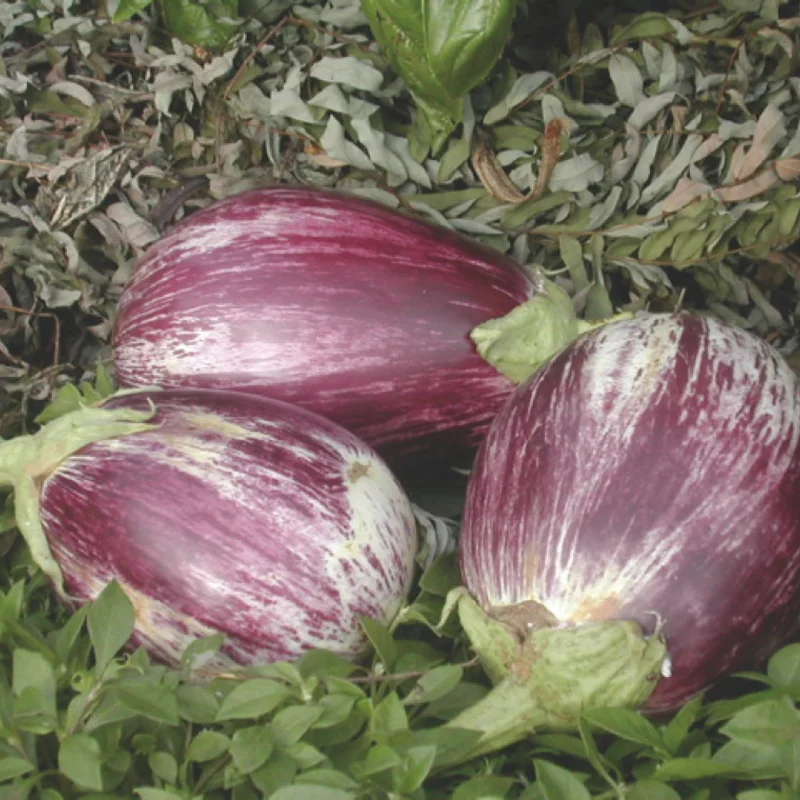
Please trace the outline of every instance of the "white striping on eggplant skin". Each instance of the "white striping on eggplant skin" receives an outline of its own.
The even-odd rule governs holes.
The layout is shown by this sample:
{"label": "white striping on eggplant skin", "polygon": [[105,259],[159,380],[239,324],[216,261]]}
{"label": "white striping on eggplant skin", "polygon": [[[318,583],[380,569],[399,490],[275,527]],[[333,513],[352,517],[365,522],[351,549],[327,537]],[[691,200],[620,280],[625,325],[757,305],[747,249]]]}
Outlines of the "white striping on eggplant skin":
{"label": "white striping on eggplant skin", "polygon": [[536,600],[563,624],[610,618],[633,618],[652,630],[655,611],[664,621],[674,675],[662,682],[648,704],[655,709],[676,706],[726,672],[748,666],[791,636],[800,615],[800,383],[777,351],[750,334],[713,319],[690,314],[642,315],[634,320],[615,323],[578,339],[517,391],[494,422],[478,456],[470,482],[461,539],[461,560],[465,584],[485,608]]}
{"label": "white striping on eggplant skin", "polygon": [[304,650],[320,646],[354,659],[368,648],[358,618],[361,613],[388,622],[396,615],[410,587],[417,544],[415,522],[410,502],[383,461],[351,434],[310,412],[249,395],[198,390],[167,390],[117,398],[111,406],[146,407],[147,396],[156,403],[158,429],[89,445],[63,462],[43,483],[42,520],[51,548],[64,573],[67,592],[81,601],[94,598],[111,578],[117,578],[135,604],[137,619],[135,639],[161,660],[175,664],[191,638],[219,631],[228,636],[224,648],[205,668],[297,658]]}
{"label": "white striping on eggplant skin", "polygon": [[117,374],[122,386],[191,386],[249,391],[302,405],[339,423],[393,459],[417,452],[444,461],[472,454],[488,423],[514,386],[478,355],[468,335],[476,325],[503,315],[532,296],[537,288],[518,263],[466,237],[353,196],[318,189],[276,187],[246,193],[217,203],[183,221],[148,250],[122,294],[114,337]]}

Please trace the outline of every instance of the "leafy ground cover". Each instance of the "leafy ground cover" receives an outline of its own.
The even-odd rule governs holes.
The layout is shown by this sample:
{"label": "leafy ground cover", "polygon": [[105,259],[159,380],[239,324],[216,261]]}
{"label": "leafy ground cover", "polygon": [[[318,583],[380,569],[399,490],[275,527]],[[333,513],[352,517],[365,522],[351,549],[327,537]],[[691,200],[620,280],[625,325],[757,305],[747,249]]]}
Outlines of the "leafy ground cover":
{"label": "leafy ground cover", "polygon": [[[702,308],[758,333],[800,366],[800,260],[796,247],[800,214],[800,91],[797,10],[779,0],[668,4],[519,3],[500,61],[453,77],[446,97],[399,75],[404,63],[376,42],[367,18],[392,4],[347,0],[187,3],[18,2],[0,5],[0,433],[6,438],[34,428],[34,419],[65,385],[83,383],[86,395],[107,393],[113,373],[109,345],[117,298],[137,258],[173,221],[214,200],[260,184],[295,182],[344,188],[444,224],[540,267],[566,289],[583,318],[597,320],[614,309]],[[261,798],[576,798],[790,800],[800,797],[800,643],[781,650],[761,672],[733,681],[664,722],[621,711],[588,713],[578,735],[543,733],[502,753],[447,771],[437,764],[466,743],[431,729],[481,697],[488,687],[453,621],[437,629],[446,591],[458,581],[453,558],[443,558],[420,578],[411,604],[393,631],[366,623],[377,653],[373,664],[356,667],[321,653],[196,685],[186,681],[189,666],[220,642],[201,641],[187,653],[182,671],[151,664],[144,653],[122,654],[133,621],[129,602],[113,583],[94,605],[70,617],[58,606],[14,534],[9,501],[1,520],[0,621],[0,797]],[[430,509],[457,513],[458,491],[424,496]],[[447,63],[444,47],[426,53],[433,65]]]}

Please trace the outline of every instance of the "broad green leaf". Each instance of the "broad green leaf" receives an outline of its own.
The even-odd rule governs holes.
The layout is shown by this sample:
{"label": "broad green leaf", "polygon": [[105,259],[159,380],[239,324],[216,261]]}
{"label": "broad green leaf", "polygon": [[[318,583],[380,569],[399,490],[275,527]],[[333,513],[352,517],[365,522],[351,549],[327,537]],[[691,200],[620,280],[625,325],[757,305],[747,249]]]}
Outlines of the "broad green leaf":
{"label": "broad green leaf", "polygon": [[594,725],[606,731],[631,741],[651,747],[657,751],[664,752],[664,747],[660,733],[650,722],[637,712],[629,709],[619,708],[604,708],[585,712],[583,716]]}
{"label": "broad green leaf", "polygon": [[420,788],[427,777],[435,761],[437,749],[435,745],[410,747],[404,762],[405,775],[397,782],[397,788],[401,793],[411,794]]}
{"label": "broad green leaf", "polygon": [[306,651],[298,662],[297,667],[304,678],[315,676],[320,677],[328,677],[332,676],[346,678],[358,667],[354,664],[344,659],[331,651],[320,649]]}
{"label": "broad green leaf", "polygon": [[297,773],[297,764],[292,758],[288,757],[284,751],[276,751],[266,764],[251,774],[250,778],[256,788],[266,797],[272,797],[277,790],[291,783]]}
{"label": "broad green leaf", "polygon": [[681,795],[677,793],[674,789],[667,784],[658,781],[646,780],[637,782],[626,795],[627,800],[681,800]]}
{"label": "broad green leaf", "polygon": [[35,690],[39,698],[37,705],[39,712],[55,719],[56,715],[56,677],[52,666],[48,660],[38,652],[18,648],[13,651],[12,667],[13,671],[12,688],[15,695],[20,698],[26,690]]}
{"label": "broad green leaf", "polygon": [[112,579],[90,606],[87,616],[88,631],[94,648],[96,663],[96,672],[99,677],[122,647],[128,642],[134,629],[135,615],[133,604],[117,581]]}
{"label": "broad green leaf", "polygon": [[800,699],[800,643],[794,643],[783,648],[770,658],[767,669],[767,674],[775,686],[786,691],[796,699]]}
{"label": "broad green leaf", "polygon": [[219,633],[194,640],[185,648],[181,656],[181,670],[185,673],[189,673],[195,661],[201,656],[208,655],[217,652],[224,642],[225,638],[224,634]]}
{"label": "broad green leaf", "polygon": [[271,756],[275,739],[275,734],[270,725],[256,725],[237,730],[233,735],[229,751],[233,762],[240,774],[249,774],[265,764]]}
{"label": "broad green leaf", "polygon": [[94,791],[101,791],[103,787],[102,778],[102,772],[103,760],[100,743],[94,738],[86,734],[78,733],[67,737],[61,742],[58,757],[58,765],[61,773],[80,787]]}
{"label": "broad green leaf", "polygon": [[179,714],[185,720],[199,724],[210,724],[216,721],[220,705],[219,701],[213,692],[206,687],[188,684],[179,686],[175,693]]}
{"label": "broad green leaf", "polygon": [[703,700],[702,696],[697,696],[685,704],[661,731],[661,736],[665,747],[670,755],[674,755],[688,734],[690,729],[695,722],[702,706]]}
{"label": "broad green leaf", "polygon": [[217,731],[209,730],[205,730],[198,733],[194,738],[187,749],[186,756],[186,761],[203,762],[214,760],[228,751],[231,741],[229,737]]}
{"label": "broad green leaf", "polygon": [[176,782],[178,773],[178,765],[174,756],[170,753],[163,751],[159,751],[149,755],[148,760],[148,764],[151,770],[156,777],[168,784],[173,784]]}
{"label": "broad green leaf", "polygon": [[323,709],[317,705],[298,705],[285,708],[276,713],[271,724],[276,743],[284,748],[299,741],[308,730],[322,715]]}
{"label": "broad green leaf", "polygon": [[541,787],[545,800],[590,800],[590,794],[581,781],[571,771],[550,762],[536,759],[534,761],[537,780]]}
{"label": "broad green leaf", "polygon": [[115,24],[126,21],[144,9],[150,4],[152,0],[120,0],[119,4],[113,13],[112,20]]}
{"label": "broad green leaf", "polygon": [[374,35],[395,70],[404,78],[433,134],[432,144],[434,152],[439,150],[462,116],[463,99],[470,90],[485,80],[502,52],[509,37],[517,0],[362,0],[362,7],[367,16]]}
{"label": "broad green leaf", "polygon": [[359,785],[351,777],[343,772],[334,769],[324,768],[307,770],[296,777],[295,784],[312,784],[319,786],[344,790],[359,790]]}
{"label": "broad green leaf", "polygon": [[27,760],[19,757],[9,756],[10,757],[0,758],[0,783],[12,780],[29,772],[33,771],[37,768]]}
{"label": "broad green leaf", "polygon": [[176,798],[181,798],[185,800],[184,795],[170,790],[145,787],[140,787],[133,790],[143,800],[176,800]]}
{"label": "broad green leaf", "polygon": [[247,681],[236,686],[224,699],[217,713],[216,722],[237,719],[255,719],[270,712],[286,700],[290,695],[288,688],[282,684],[270,679],[255,678]]}
{"label": "broad green leaf", "polygon": [[419,583],[420,588],[426,592],[441,597],[446,597],[450,590],[460,585],[461,581],[457,558],[454,554],[439,556],[421,576]]}
{"label": "broad green leaf", "polygon": [[65,414],[78,409],[81,405],[83,401],[82,395],[76,386],[70,382],[60,387],[57,391],[53,399],[35,419],[38,424],[42,425]]}
{"label": "broad green leaf", "polygon": [[408,717],[401,701],[396,693],[391,692],[375,707],[371,722],[371,729],[374,735],[381,737],[385,737],[408,729]]}
{"label": "broad green leaf", "polygon": [[764,744],[782,745],[800,738],[800,712],[791,704],[777,700],[748,707],[739,712],[721,728],[721,732],[732,739],[751,741]]}
{"label": "broad green leaf", "polygon": [[665,762],[653,773],[653,778],[661,782],[682,781],[687,781],[718,777],[742,778],[747,776],[747,771],[730,765],[719,763],[710,759],[697,757],[693,758],[676,758]]}
{"label": "broad green leaf", "polygon": [[668,17],[659,13],[651,12],[637,15],[632,23],[616,33],[612,40],[612,44],[617,44],[634,39],[650,39],[674,33],[674,29]]}
{"label": "broad green leaf", "polygon": [[210,48],[223,47],[237,30],[242,21],[238,17],[238,0],[208,0],[204,2],[196,0],[171,0],[161,5],[165,24],[170,33],[189,44]]}
{"label": "broad green leaf", "polygon": [[289,786],[279,789],[270,796],[270,800],[355,800],[359,796],[355,793],[340,789],[317,785],[299,785],[295,786]]}
{"label": "broad green leaf", "polygon": [[397,656],[397,648],[391,634],[387,628],[376,620],[362,615],[360,622],[378,657],[383,663],[388,671],[393,669]]}
{"label": "broad green leaf", "polygon": [[167,725],[178,725],[180,721],[178,711],[177,701],[174,693],[164,685],[124,683],[117,687],[119,702],[126,707],[151,720]]}
{"label": "broad green leaf", "polygon": [[424,675],[418,679],[417,683],[403,701],[407,705],[428,703],[446,695],[459,684],[463,676],[463,668],[457,665],[448,664],[433,668]]}
{"label": "broad green leaf", "polygon": [[402,757],[392,748],[384,744],[377,744],[370,749],[365,759],[357,765],[358,774],[362,776],[367,776],[372,775],[392,769],[402,764]]}
{"label": "broad green leaf", "polygon": [[773,745],[750,741],[733,740],[724,745],[714,753],[713,760],[718,764],[745,770],[749,774],[763,779],[778,778],[784,775],[786,771],[783,767],[780,748]]}
{"label": "broad green leaf", "polygon": [[508,792],[517,783],[514,778],[497,775],[479,775],[459,785],[452,796],[452,800],[484,800],[488,798],[497,798],[506,797]]}

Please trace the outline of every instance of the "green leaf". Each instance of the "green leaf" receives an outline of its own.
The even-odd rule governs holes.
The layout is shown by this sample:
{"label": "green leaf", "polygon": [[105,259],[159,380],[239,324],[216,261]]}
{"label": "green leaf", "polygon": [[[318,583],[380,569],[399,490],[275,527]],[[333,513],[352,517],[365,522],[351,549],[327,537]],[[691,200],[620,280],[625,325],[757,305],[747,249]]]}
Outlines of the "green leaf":
{"label": "green leaf", "polygon": [[217,722],[236,719],[255,719],[270,712],[286,700],[290,695],[288,688],[282,684],[270,679],[255,678],[244,682],[236,686],[223,700],[216,717]]}
{"label": "green leaf", "polygon": [[270,725],[256,725],[237,730],[233,736],[229,751],[234,764],[241,774],[249,774],[265,764],[271,756],[275,739],[275,735]]}
{"label": "green leaf", "polygon": [[800,712],[791,703],[776,700],[762,703],[743,709],[721,728],[721,732],[732,739],[751,741],[763,744],[781,745],[800,738]]}
{"label": "green leaf", "polygon": [[133,790],[143,800],[174,800],[177,798],[181,798],[185,800],[184,795],[170,790],[145,787],[139,787]]}
{"label": "green leaf", "polygon": [[173,692],[166,686],[147,683],[136,684],[132,683],[126,683],[118,686],[118,699],[122,705],[153,721],[168,725],[178,725],[180,721],[176,698]]}
{"label": "green leaf", "polygon": [[242,21],[238,19],[238,0],[206,0],[202,2],[195,0],[170,0],[162,5],[164,21],[169,31],[186,43],[209,48],[223,47],[235,33]]}
{"label": "green leaf", "polygon": [[25,759],[12,756],[8,757],[0,758],[0,783],[13,780],[13,779],[32,771],[37,768]]}
{"label": "green leaf", "polygon": [[405,698],[403,703],[410,705],[428,703],[443,697],[455,688],[460,682],[463,676],[463,668],[456,665],[442,665],[432,669],[420,678],[417,683]]}
{"label": "green leaf", "polygon": [[509,791],[516,783],[515,779],[498,775],[480,775],[470,779],[458,786],[452,796],[452,800],[486,800],[486,798],[498,798],[505,797]]}
{"label": "green leaf", "polygon": [[78,733],[67,737],[61,743],[58,756],[58,765],[61,773],[80,787],[95,791],[101,791],[103,787],[102,778],[102,772],[103,760],[100,743],[94,738],[86,734]]}
{"label": "green leaf", "polygon": [[580,780],[570,771],[547,761],[535,759],[534,763],[538,782],[541,787],[545,800],[590,800],[590,794]]}
{"label": "green leaf", "polygon": [[43,425],[53,420],[79,408],[83,401],[82,396],[76,385],[68,382],[58,389],[53,399],[35,419],[38,424]]}
{"label": "green leaf", "polygon": [[299,741],[314,723],[321,717],[323,710],[320,706],[314,705],[290,706],[279,711],[273,719],[272,724],[276,743],[284,748]]}
{"label": "green leaf", "polygon": [[697,696],[684,705],[662,730],[661,737],[667,751],[671,756],[676,753],[688,734],[690,729],[697,719],[703,703],[703,696]]}
{"label": "green leaf", "polygon": [[37,709],[39,713],[55,719],[57,711],[56,706],[56,678],[53,668],[48,660],[38,652],[18,648],[13,651],[13,676],[12,689],[15,695],[19,698],[27,691],[34,690],[38,696]]}
{"label": "green leaf", "polygon": [[397,648],[391,634],[387,628],[376,620],[362,615],[360,622],[378,657],[383,663],[388,670],[392,669],[397,657]]}
{"label": "green leaf", "polygon": [[669,785],[658,781],[647,780],[637,782],[626,795],[627,800],[681,800],[681,796],[673,789]]}
{"label": "green leaf", "polygon": [[120,0],[119,4],[112,17],[113,23],[118,23],[126,21],[150,5],[153,0]]}
{"label": "green leaf", "polygon": [[251,774],[250,778],[254,786],[266,797],[272,797],[277,790],[291,783],[297,773],[297,765],[295,761],[286,755],[285,751],[277,751],[266,764]]}
{"label": "green leaf", "polygon": [[385,697],[374,709],[370,727],[374,735],[384,737],[408,729],[408,717],[401,701],[396,693],[392,692]]}
{"label": "green leaf", "polygon": [[345,678],[351,674],[358,666],[346,660],[331,651],[320,649],[313,649],[305,652],[296,665],[304,679],[314,676],[319,677],[338,677]]}
{"label": "green leaf", "polygon": [[362,7],[367,16],[374,35],[395,70],[403,77],[433,133],[433,150],[438,151],[461,118],[464,96],[487,77],[502,53],[509,36],[516,8],[516,0],[487,0],[477,3],[472,0],[362,0]]}
{"label": "green leaf", "polygon": [[178,771],[178,765],[176,760],[172,754],[164,751],[159,751],[149,755],[148,760],[148,764],[151,770],[156,777],[168,784],[173,784],[177,781]]}
{"label": "green leaf", "polygon": [[402,764],[402,758],[394,749],[384,744],[377,744],[370,749],[365,759],[357,765],[358,775],[363,776],[374,775],[392,769]]}
{"label": "green leaf", "polygon": [[88,629],[94,650],[96,662],[96,672],[98,676],[102,675],[106,668],[119,651],[129,640],[134,630],[135,618],[135,611],[132,603],[116,580],[112,580],[90,606],[87,616]]}
{"label": "green leaf", "polygon": [[185,720],[199,724],[210,724],[216,721],[220,706],[219,701],[212,691],[206,687],[197,685],[180,685],[176,691],[176,697],[179,714]]}
{"label": "green leaf", "polygon": [[418,790],[428,775],[435,761],[436,749],[434,745],[415,746],[409,749],[404,764],[405,774],[397,783],[397,790],[406,794],[410,794]]}
{"label": "green leaf", "polygon": [[214,760],[228,751],[231,741],[229,737],[217,731],[206,730],[198,733],[191,742],[186,753],[186,761],[203,762]]}
{"label": "green leaf", "polygon": [[360,786],[348,775],[338,770],[323,768],[306,771],[300,774],[295,781],[296,784],[311,784],[345,790],[357,790]]}
{"label": "green leaf", "polygon": [[456,554],[449,554],[437,558],[423,574],[420,579],[419,584],[420,588],[430,594],[440,597],[446,597],[450,591],[461,584],[461,578]]}
{"label": "green leaf", "polygon": [[330,787],[314,785],[289,786],[279,789],[270,796],[270,800],[354,800],[359,796],[352,792]]}
{"label": "green leaf", "polygon": [[653,775],[654,779],[664,782],[679,781],[687,781],[718,777],[741,778],[747,776],[747,771],[725,764],[719,763],[707,758],[690,758],[677,758],[667,761],[660,766]]}
{"label": "green leaf", "polygon": [[787,692],[796,699],[800,699],[800,642],[785,646],[770,658],[767,669],[767,674],[775,686]]}
{"label": "green leaf", "polygon": [[674,29],[667,16],[659,13],[653,12],[637,15],[631,24],[616,33],[612,40],[611,44],[617,44],[634,39],[654,38],[674,33]]}
{"label": "green leaf", "polygon": [[664,748],[662,738],[658,730],[638,712],[629,709],[619,708],[606,708],[587,711],[583,716],[592,724],[606,731],[631,741],[648,746],[659,752],[664,752]]}
{"label": "green leaf", "polygon": [[186,675],[190,672],[196,659],[202,656],[217,652],[224,642],[225,638],[224,634],[218,633],[216,634],[194,640],[185,648],[181,656],[181,669]]}

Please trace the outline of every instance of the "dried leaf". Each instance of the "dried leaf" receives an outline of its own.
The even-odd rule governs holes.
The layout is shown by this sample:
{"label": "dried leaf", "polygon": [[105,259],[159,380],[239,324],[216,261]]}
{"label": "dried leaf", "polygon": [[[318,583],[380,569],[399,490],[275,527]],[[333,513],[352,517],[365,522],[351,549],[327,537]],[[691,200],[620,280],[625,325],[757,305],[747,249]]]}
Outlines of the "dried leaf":
{"label": "dried leaf", "polygon": [[742,181],[752,176],[768,157],[771,151],[786,134],[785,119],[783,114],[774,104],[768,104],[762,113],[757,122],[752,144],[746,155],[733,171],[733,176],[736,181]]}
{"label": "dried leaf", "polygon": [[754,178],[739,184],[718,187],[714,190],[713,194],[723,202],[728,203],[736,202],[749,199],[764,193],[779,182],[778,176],[773,172],[769,171],[764,171]]}
{"label": "dried leaf", "polygon": [[790,182],[800,180],[800,158],[786,158],[774,162],[773,168],[778,177],[785,182]]}
{"label": "dried leaf", "polygon": [[483,185],[492,196],[506,203],[518,203],[523,201],[527,198],[511,181],[498,162],[496,155],[490,148],[486,139],[481,136],[472,153],[471,163],[479,179]]}
{"label": "dried leaf", "polygon": [[708,194],[711,190],[710,186],[704,183],[693,180],[687,177],[682,177],[679,181],[674,190],[664,200],[662,204],[662,211],[667,214],[676,212],[698,198]]}

